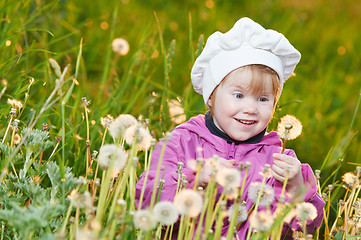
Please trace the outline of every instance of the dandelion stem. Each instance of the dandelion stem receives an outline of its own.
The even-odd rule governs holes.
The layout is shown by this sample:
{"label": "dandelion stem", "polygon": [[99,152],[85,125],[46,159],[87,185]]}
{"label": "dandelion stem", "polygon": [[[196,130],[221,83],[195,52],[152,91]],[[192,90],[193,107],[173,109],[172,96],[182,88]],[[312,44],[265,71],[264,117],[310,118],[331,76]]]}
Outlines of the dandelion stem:
{"label": "dandelion stem", "polygon": [[194,182],[193,190],[196,190],[197,188],[198,183],[199,179],[200,172],[201,168],[197,167],[198,168],[196,174]]}
{"label": "dandelion stem", "polygon": [[175,224],[172,224],[170,229],[169,240],[172,240],[173,231],[174,225]]}
{"label": "dandelion stem", "polygon": [[155,200],[157,192],[156,190],[158,185],[159,176],[162,164],[163,158],[165,151],[166,146],[167,144],[168,138],[167,135],[164,139],[163,145],[161,151],[160,156],[158,160],[157,170],[156,175],[154,179],[152,195],[151,194],[150,210],[152,210],[155,203]]}
{"label": "dandelion stem", "polygon": [[207,207],[205,223],[205,231],[204,229],[205,238],[207,238],[209,231],[212,226],[210,222],[211,220],[211,216],[214,206],[216,198],[217,193],[217,189],[215,181],[211,178],[211,181],[209,182],[207,187],[206,198],[209,198],[209,203]]}
{"label": "dandelion stem", "polygon": [[227,240],[232,240],[233,234],[234,231],[236,230],[235,227],[237,220],[238,213],[237,213],[239,210],[241,200],[240,196],[233,204],[233,208],[231,221],[230,221],[228,230],[227,235]]}
{"label": "dandelion stem", "polygon": [[[149,173],[150,169],[149,166],[146,171],[146,172],[142,188],[141,193],[139,200],[138,209],[141,209],[144,196],[145,190],[145,186],[146,188]],[[150,153],[149,158],[149,165],[151,164],[152,158],[152,153]],[[178,183],[177,185],[177,190],[178,188]]]}
{"label": "dandelion stem", "polygon": [[[237,212],[238,210],[239,212],[239,207],[241,202],[242,196],[244,189],[248,173],[249,169],[249,167],[246,167],[245,170],[245,174],[243,178],[242,184],[240,190],[239,195],[235,203],[234,202],[234,207],[232,215],[233,216],[229,225],[228,231],[227,234],[227,240],[231,240],[232,238],[234,229],[237,222],[237,216],[236,218]],[[237,227],[236,230],[238,227],[237,225]]]}
{"label": "dandelion stem", "polygon": [[6,138],[11,125],[13,119],[13,115],[11,115],[8,125],[3,138],[2,141],[2,143],[4,143]]}
{"label": "dandelion stem", "polygon": [[285,191],[287,184],[289,176],[289,171],[287,168],[286,173],[285,180],[284,180],[282,189],[281,194],[280,196],[284,196]]}
{"label": "dandelion stem", "polygon": [[71,212],[72,210],[73,204],[74,203],[70,202],[67,213],[65,219],[63,223],[63,225],[61,229],[61,233],[65,233],[66,226],[70,217]]}
{"label": "dandelion stem", "polygon": [[[257,200],[255,204],[254,212],[257,212],[259,205],[259,204],[263,190],[263,189],[265,182],[266,178],[266,174],[264,174],[262,181],[262,183],[258,192],[258,195]],[[245,239],[249,240],[252,232],[252,227],[250,226],[247,234],[247,238]]]}
{"label": "dandelion stem", "polygon": [[112,173],[113,165],[113,160],[109,168],[105,171],[103,172],[102,181],[101,187],[99,195],[99,200],[96,213],[95,219],[100,223],[102,222],[103,215],[105,211],[105,207],[107,194],[109,189],[110,181]]}
{"label": "dandelion stem", "polygon": [[223,191],[217,203],[212,215],[210,224],[213,225],[214,222],[217,214],[225,195],[224,191]]}
{"label": "dandelion stem", "polygon": [[282,149],[281,154],[284,154],[286,145],[287,139],[284,139],[282,146]]}
{"label": "dandelion stem", "polygon": [[196,240],[200,239],[201,232],[202,228],[202,225],[205,214],[209,200],[209,199],[207,196],[204,200],[204,204],[203,204],[201,213],[199,219],[199,223],[201,224],[198,224],[196,232],[195,239]]}
{"label": "dandelion stem", "polygon": [[221,237],[223,222],[224,218],[224,214],[222,208],[221,209],[217,209],[218,215],[218,217],[216,223],[216,228],[215,228],[216,230],[214,235],[214,239],[220,239]]}

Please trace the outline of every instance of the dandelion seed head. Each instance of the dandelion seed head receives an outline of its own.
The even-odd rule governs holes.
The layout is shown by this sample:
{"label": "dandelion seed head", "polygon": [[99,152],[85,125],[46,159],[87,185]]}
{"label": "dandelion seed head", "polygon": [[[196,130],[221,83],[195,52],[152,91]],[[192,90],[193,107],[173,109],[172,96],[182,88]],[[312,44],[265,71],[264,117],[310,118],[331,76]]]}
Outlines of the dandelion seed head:
{"label": "dandelion seed head", "polygon": [[[85,227],[76,231],[75,239],[78,240],[95,240],[97,239],[96,234],[95,234],[87,227]],[[64,239],[66,239],[65,237]]]}
{"label": "dandelion seed head", "polygon": [[109,128],[110,123],[115,119],[110,115],[108,114],[107,116],[103,118],[102,116],[101,119],[101,125],[105,128]]}
{"label": "dandelion seed head", "polygon": [[116,139],[118,139],[122,138],[126,129],[132,126],[134,126],[138,124],[138,122],[135,117],[129,114],[121,114],[114,120],[109,124],[109,131],[110,135]]}
{"label": "dandelion seed head", "polygon": [[124,133],[124,138],[127,144],[131,146],[132,145],[134,141],[134,137],[136,137],[136,139],[135,140],[138,145],[138,150],[146,150],[150,148],[151,144],[152,137],[150,134],[148,129],[146,129],[138,124],[139,125],[134,125],[127,128]]}
{"label": "dandelion seed head", "polygon": [[156,221],[154,215],[147,209],[143,209],[135,212],[133,216],[133,222],[135,226],[135,227],[147,232],[155,228],[156,226]]}
{"label": "dandelion seed head", "polygon": [[252,182],[248,190],[248,197],[251,201],[255,203],[257,200],[259,195],[261,195],[259,203],[260,206],[266,206],[264,207],[270,206],[274,199],[274,191],[271,185],[265,184],[263,185],[262,192],[260,191],[262,186],[262,183],[258,182]]}
{"label": "dandelion seed head", "polygon": [[232,186],[233,187],[228,187],[228,186],[223,189],[225,190],[223,190],[227,199],[232,200],[236,199],[238,196],[238,187]]}
{"label": "dandelion seed head", "polygon": [[355,176],[352,172],[349,172],[345,173],[342,177],[342,181],[344,182],[350,187],[357,183],[358,185],[358,179],[356,175]]}
{"label": "dandelion seed head", "polygon": [[361,166],[357,166],[356,168],[356,172],[359,176],[361,173]]}
{"label": "dandelion seed head", "polygon": [[321,171],[317,169],[315,171],[315,176],[318,181],[320,179],[320,175]]}
{"label": "dandelion seed head", "polygon": [[249,218],[250,224],[251,227],[260,232],[265,232],[269,230],[272,226],[274,222],[274,217],[269,209],[265,210],[263,210],[256,212],[252,212],[252,213]]}
{"label": "dandelion seed head", "polygon": [[186,162],[187,167],[193,170],[193,171],[197,171],[198,168],[197,161],[193,159],[189,160]]}
{"label": "dandelion seed head", "polygon": [[92,208],[92,200],[89,192],[87,191],[83,192],[85,193],[80,193],[75,189],[73,189],[71,193],[68,195],[68,199],[72,202],[73,206],[77,208]]}
{"label": "dandelion seed head", "polygon": [[190,217],[194,217],[198,216],[201,211],[203,202],[201,195],[197,192],[190,189],[183,189],[178,193],[174,199],[174,203],[178,210],[182,215],[185,215]]}
{"label": "dandelion seed head", "polygon": [[77,181],[78,184],[81,185],[87,185],[87,179],[85,177],[81,176],[80,176]]}
{"label": "dandelion seed head", "polygon": [[302,221],[310,220],[314,220],[317,216],[317,210],[315,206],[311,203],[305,202],[298,204],[296,207],[296,217]]}
{"label": "dandelion seed head", "polygon": [[22,102],[15,99],[7,99],[7,103],[11,105],[13,109],[14,108],[20,110],[22,107],[23,109],[23,104],[21,103]]}
{"label": "dandelion seed head", "polygon": [[223,169],[219,169],[216,173],[216,182],[220,185],[224,187],[228,187],[231,188],[235,186],[239,186],[241,180],[241,176],[239,171],[237,169],[233,168],[221,168]]}
{"label": "dandelion seed head", "polygon": [[14,140],[13,138],[14,144],[19,144],[21,141],[22,140],[20,135],[17,133],[14,135]]}
{"label": "dandelion seed head", "polygon": [[273,176],[272,171],[269,164],[265,164],[264,169],[261,173],[260,171],[259,174],[263,177],[265,176],[267,178],[271,178]]}
{"label": "dandelion seed head", "polygon": [[118,199],[117,202],[117,204],[121,206],[125,206],[126,205],[126,201],[122,199]]}
{"label": "dandelion seed head", "polygon": [[233,213],[234,209],[234,205],[231,205],[228,210],[228,215],[229,223],[233,217],[236,217],[236,219],[237,223],[246,221],[248,217],[248,211],[245,205],[243,204],[241,204],[238,209],[238,211],[236,211],[236,215],[234,216]]}
{"label": "dandelion seed head", "polygon": [[130,48],[128,43],[125,39],[121,38],[115,38],[112,42],[112,48],[114,52],[118,54],[123,56],[128,54]]}
{"label": "dandelion seed head", "polygon": [[292,140],[298,137],[302,132],[302,125],[300,121],[295,117],[291,115],[287,115],[283,117],[282,116],[281,120],[278,125],[277,129],[278,135],[279,133],[280,137],[286,140]]}
{"label": "dandelion seed head", "polygon": [[161,201],[154,205],[153,212],[156,220],[163,225],[168,226],[169,226],[175,223],[178,219],[179,214],[178,210],[175,205],[171,202],[167,201]]}
{"label": "dandelion seed head", "polygon": [[174,99],[169,99],[168,102],[169,114],[171,119],[175,124],[179,124],[185,122],[186,118],[186,115],[184,114],[184,110],[181,104],[178,100]]}
{"label": "dandelion seed head", "polygon": [[98,157],[98,161],[100,166],[105,169],[109,168],[110,165],[113,164],[113,169],[119,171],[122,169],[125,164],[127,157],[127,155],[125,151],[120,147],[114,144],[106,144],[101,147],[99,153]]}

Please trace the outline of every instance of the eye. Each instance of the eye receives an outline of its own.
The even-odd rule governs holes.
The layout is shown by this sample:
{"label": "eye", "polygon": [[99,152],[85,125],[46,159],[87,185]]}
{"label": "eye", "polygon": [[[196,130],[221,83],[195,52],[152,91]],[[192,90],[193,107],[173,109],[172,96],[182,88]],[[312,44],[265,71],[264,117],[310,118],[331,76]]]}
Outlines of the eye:
{"label": "eye", "polygon": [[239,99],[243,98],[243,95],[240,93],[235,93],[234,96]]}
{"label": "eye", "polygon": [[267,102],[268,100],[268,98],[266,97],[260,97],[259,100],[261,102]]}

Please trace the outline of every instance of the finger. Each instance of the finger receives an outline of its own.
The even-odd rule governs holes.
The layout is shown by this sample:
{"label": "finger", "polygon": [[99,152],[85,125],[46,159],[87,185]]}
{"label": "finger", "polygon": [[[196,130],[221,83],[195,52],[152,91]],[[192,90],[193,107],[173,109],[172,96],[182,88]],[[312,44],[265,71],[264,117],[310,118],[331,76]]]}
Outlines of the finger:
{"label": "finger", "polygon": [[291,156],[284,154],[274,153],[273,155],[273,159],[284,162],[290,164],[292,164],[296,162],[299,162],[299,160]]}
{"label": "finger", "polygon": [[273,163],[273,165],[275,165],[283,169],[286,169],[292,167],[292,164],[282,161],[278,160],[274,160]]}
{"label": "finger", "polygon": [[285,169],[282,168],[276,165],[273,165],[272,168],[273,171],[280,176],[285,177],[286,173]]}
{"label": "finger", "polygon": [[283,183],[285,179],[285,178],[277,173],[273,170],[272,173],[274,178],[279,181]]}

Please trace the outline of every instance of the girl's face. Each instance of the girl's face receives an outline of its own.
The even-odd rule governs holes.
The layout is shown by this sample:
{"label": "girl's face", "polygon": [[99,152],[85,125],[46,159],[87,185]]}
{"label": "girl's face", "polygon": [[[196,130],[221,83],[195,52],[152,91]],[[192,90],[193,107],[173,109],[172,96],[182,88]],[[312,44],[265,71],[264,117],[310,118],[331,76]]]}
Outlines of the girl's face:
{"label": "girl's face", "polygon": [[[254,74],[250,69],[244,68],[238,68],[225,77],[225,78],[217,88],[213,94],[215,94],[213,100],[209,99],[208,104],[211,108],[214,122],[217,127],[235,140],[244,141],[256,135],[265,129],[272,116],[276,98],[273,93],[271,74]],[[257,93],[249,88],[249,86],[255,75],[262,76],[264,82],[262,91],[256,91]]]}

